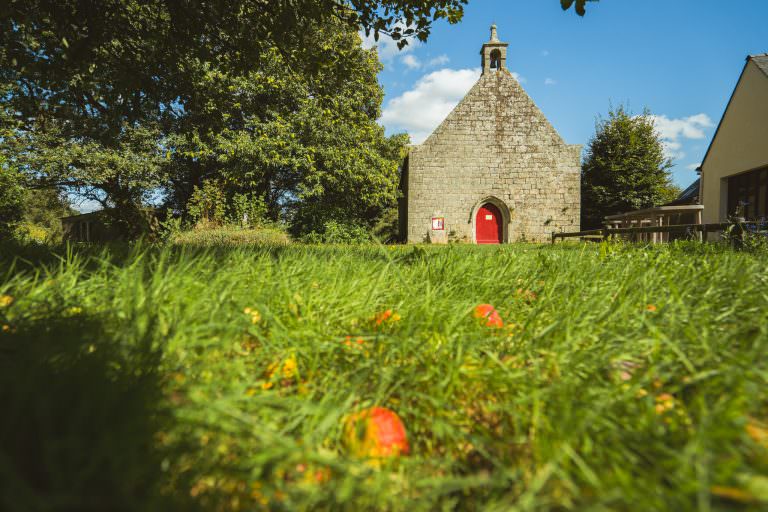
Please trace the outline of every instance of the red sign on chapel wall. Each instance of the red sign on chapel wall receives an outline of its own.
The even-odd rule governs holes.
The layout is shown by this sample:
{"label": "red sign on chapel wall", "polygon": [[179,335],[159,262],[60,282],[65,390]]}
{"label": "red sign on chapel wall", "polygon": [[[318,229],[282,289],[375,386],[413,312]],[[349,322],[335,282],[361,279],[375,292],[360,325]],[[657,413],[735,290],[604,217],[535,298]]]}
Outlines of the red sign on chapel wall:
{"label": "red sign on chapel wall", "polygon": [[444,217],[433,217],[432,220],[432,230],[440,231],[445,229],[444,226]]}

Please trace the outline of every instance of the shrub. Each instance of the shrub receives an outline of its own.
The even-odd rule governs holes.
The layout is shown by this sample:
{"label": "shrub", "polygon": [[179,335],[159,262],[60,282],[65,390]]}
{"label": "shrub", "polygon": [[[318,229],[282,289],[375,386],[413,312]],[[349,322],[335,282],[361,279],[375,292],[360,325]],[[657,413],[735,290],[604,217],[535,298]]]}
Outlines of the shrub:
{"label": "shrub", "polygon": [[302,241],[306,243],[316,244],[320,243],[333,244],[359,244],[372,242],[374,239],[371,233],[370,229],[360,224],[354,223],[346,223],[332,220],[325,223],[321,232],[314,231],[307,234],[302,237]]}
{"label": "shrub", "polygon": [[195,225],[222,225],[225,221],[226,199],[224,191],[220,183],[216,180],[208,180],[203,183],[202,188],[195,186],[187,207],[190,218]]}
{"label": "shrub", "polygon": [[288,236],[282,229],[275,227],[265,227],[257,229],[244,229],[227,226],[217,228],[197,229],[177,232],[169,238],[170,243],[177,245],[184,245],[210,247],[229,247],[255,245],[285,245],[291,242]]}
{"label": "shrub", "polygon": [[238,225],[245,228],[255,228],[264,225],[267,212],[267,207],[263,198],[252,193],[244,194],[239,193],[234,195],[230,209],[229,223],[233,225]]}

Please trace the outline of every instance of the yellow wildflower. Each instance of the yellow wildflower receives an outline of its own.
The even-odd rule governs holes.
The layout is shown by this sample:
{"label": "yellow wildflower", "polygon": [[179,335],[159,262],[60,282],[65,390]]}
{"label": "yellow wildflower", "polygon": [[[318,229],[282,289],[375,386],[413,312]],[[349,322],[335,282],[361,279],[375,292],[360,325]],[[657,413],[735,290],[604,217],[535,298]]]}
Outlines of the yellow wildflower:
{"label": "yellow wildflower", "polygon": [[282,374],[284,378],[289,379],[293,378],[295,376],[297,368],[297,364],[296,360],[294,356],[290,356],[284,361],[282,369]]}
{"label": "yellow wildflower", "polygon": [[12,296],[8,295],[0,295],[0,308],[9,306],[13,303],[14,299]]}
{"label": "yellow wildflower", "polygon": [[663,414],[670,410],[674,408],[674,397],[668,393],[664,393],[656,397],[656,401],[655,410],[657,414]]}
{"label": "yellow wildflower", "polygon": [[251,320],[251,323],[255,325],[259,323],[260,322],[262,318],[260,312],[254,308],[246,307],[244,310],[244,314],[249,315]]}

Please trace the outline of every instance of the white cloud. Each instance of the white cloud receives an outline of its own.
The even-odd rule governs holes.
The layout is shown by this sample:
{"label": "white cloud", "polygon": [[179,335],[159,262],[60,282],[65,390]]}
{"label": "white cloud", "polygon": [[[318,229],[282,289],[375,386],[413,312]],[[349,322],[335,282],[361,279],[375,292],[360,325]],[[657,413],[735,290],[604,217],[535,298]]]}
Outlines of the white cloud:
{"label": "white cloud", "polygon": [[526,79],[516,72],[511,72],[512,76],[521,84],[526,82]]}
{"label": "white cloud", "polygon": [[682,143],[679,139],[704,139],[706,136],[705,129],[714,126],[712,120],[705,113],[701,113],[695,115],[683,118],[671,119],[664,115],[653,115],[654,124],[664,144],[666,156],[675,159],[682,159],[686,154],[682,150]]}
{"label": "white cloud", "polygon": [[450,60],[448,56],[444,54],[433,58],[429,61],[429,66],[441,66],[447,64]]}
{"label": "white cloud", "polygon": [[674,119],[670,119],[664,115],[658,116],[656,115],[652,116],[656,127],[662,138],[675,140],[682,136],[689,139],[702,139],[706,137],[703,129],[714,126],[711,120],[706,114],[701,113],[686,118]]}
{"label": "white cloud", "polygon": [[695,171],[696,170],[701,166],[701,163],[695,163],[693,164],[689,164],[689,165],[685,167],[689,170]]}
{"label": "white cloud", "polygon": [[405,54],[401,59],[404,64],[410,69],[419,69],[422,65],[421,61],[415,56],[410,54]]}
{"label": "white cloud", "polygon": [[662,142],[664,147],[665,156],[674,160],[683,159],[686,155],[686,153],[682,151],[682,143],[678,141],[663,139],[662,138]]}
{"label": "white cloud", "polygon": [[388,35],[381,34],[376,42],[372,31],[368,37],[362,30],[359,34],[362,40],[362,44],[363,48],[368,49],[376,47],[381,61],[386,63],[392,61],[394,57],[408,53],[412,51],[422,43],[415,39],[409,39],[409,44],[401,50],[397,47],[397,42],[391,39]]}
{"label": "white cloud", "polygon": [[447,116],[477,81],[480,75],[480,71],[476,69],[463,69],[457,70],[446,68],[425,75],[419,79],[412,89],[389,101],[384,109],[380,122],[391,129],[404,130],[410,134],[413,143],[418,144],[424,141]]}
{"label": "white cloud", "polygon": [[556,85],[557,83],[557,81],[551,78],[546,78],[544,82],[545,85]]}

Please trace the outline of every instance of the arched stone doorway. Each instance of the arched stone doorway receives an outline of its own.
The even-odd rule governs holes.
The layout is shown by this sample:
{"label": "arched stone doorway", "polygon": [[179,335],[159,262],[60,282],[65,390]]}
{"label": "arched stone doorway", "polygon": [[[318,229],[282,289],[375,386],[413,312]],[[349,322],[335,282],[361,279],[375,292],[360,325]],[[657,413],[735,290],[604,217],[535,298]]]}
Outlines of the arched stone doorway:
{"label": "arched stone doorway", "polygon": [[472,242],[479,244],[496,244],[507,243],[509,239],[509,234],[510,212],[507,206],[500,200],[494,197],[487,197],[477,203],[473,209],[471,214],[472,230]]}

